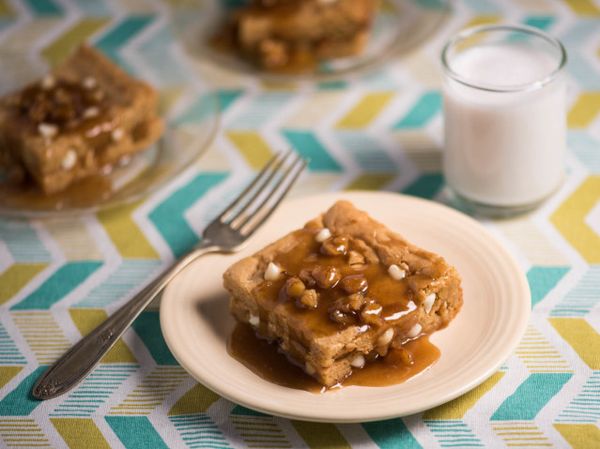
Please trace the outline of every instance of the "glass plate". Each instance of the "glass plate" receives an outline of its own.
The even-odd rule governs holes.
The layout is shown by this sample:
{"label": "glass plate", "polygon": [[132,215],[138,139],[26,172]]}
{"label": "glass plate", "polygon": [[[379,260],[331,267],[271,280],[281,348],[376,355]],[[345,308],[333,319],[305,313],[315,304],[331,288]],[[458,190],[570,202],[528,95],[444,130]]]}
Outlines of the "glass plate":
{"label": "glass plate", "polygon": [[[46,196],[34,188],[19,188],[8,183],[1,167],[0,170],[0,215],[25,218],[66,215],[93,212],[129,203],[140,199],[174,179],[176,175],[184,170],[206,150],[216,134],[219,122],[219,99],[206,88],[205,92],[196,82],[194,86],[185,86],[185,90],[175,100],[161,103],[170,103],[167,111],[161,111],[167,125],[162,138],[146,150],[131,157],[127,164],[115,167],[108,173],[91,177],[77,182],[61,193]],[[3,68],[0,72],[0,96],[40,77],[49,69],[44,57],[35,51],[10,51],[0,50]],[[192,99],[202,99],[191,108],[189,113],[185,112],[186,101]]]}
{"label": "glass plate", "polygon": [[394,57],[398,57],[419,46],[437,31],[450,14],[450,7],[447,0],[382,0],[374,21],[371,37],[365,51],[360,56],[336,59],[321,63],[309,71],[296,74],[278,74],[261,70],[233,52],[218,50],[210,41],[221,30],[229,4],[240,5],[239,1],[224,2],[219,0],[182,0],[173,10],[172,24],[174,33],[180,37],[186,50],[193,56],[200,59],[209,59],[216,63],[233,71],[276,81],[311,79],[322,81],[372,68]]}

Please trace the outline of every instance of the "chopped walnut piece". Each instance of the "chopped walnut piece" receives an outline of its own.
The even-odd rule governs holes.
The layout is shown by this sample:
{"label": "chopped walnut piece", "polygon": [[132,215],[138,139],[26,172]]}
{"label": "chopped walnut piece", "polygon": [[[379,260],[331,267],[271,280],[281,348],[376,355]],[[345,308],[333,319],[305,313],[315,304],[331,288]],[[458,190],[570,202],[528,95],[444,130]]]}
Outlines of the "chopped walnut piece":
{"label": "chopped walnut piece", "polygon": [[347,253],[349,246],[349,242],[347,237],[341,236],[335,236],[324,241],[321,246],[321,253],[325,255],[332,256],[344,255]]}
{"label": "chopped walnut piece", "polygon": [[301,297],[305,290],[305,286],[303,282],[299,278],[295,277],[290,277],[292,278],[287,279],[284,286],[285,291],[288,296],[293,298],[297,298]]}
{"label": "chopped walnut piece", "polygon": [[405,348],[401,347],[396,349],[398,359],[406,366],[412,366],[414,363],[414,359],[412,353]]}
{"label": "chopped walnut piece", "polygon": [[354,324],[355,320],[354,316],[347,314],[336,308],[329,309],[329,316],[331,320],[335,322],[343,325],[347,325]]}
{"label": "chopped walnut piece", "polygon": [[318,293],[313,289],[306,289],[302,294],[297,301],[297,304],[303,307],[315,309],[318,305]]}
{"label": "chopped walnut piece", "polygon": [[326,289],[335,287],[340,280],[341,276],[337,269],[332,266],[318,266],[313,269],[311,273],[313,277],[317,283],[319,287]]}
{"label": "chopped walnut piece", "polygon": [[298,276],[303,282],[307,287],[313,287],[316,285],[316,281],[312,275],[311,270],[307,269],[302,269],[299,274]]}
{"label": "chopped walnut piece", "polygon": [[365,264],[365,259],[363,255],[356,251],[349,251],[348,256],[348,264],[352,266],[355,265],[361,265]]}
{"label": "chopped walnut piece", "polygon": [[364,293],[368,288],[368,284],[367,280],[363,274],[356,274],[354,275],[350,275],[343,278],[340,283],[342,288],[348,293]]}
{"label": "chopped walnut piece", "polygon": [[365,305],[361,312],[361,320],[366,324],[373,326],[381,326],[384,322],[383,318],[381,318],[382,306],[376,302],[372,302]]}

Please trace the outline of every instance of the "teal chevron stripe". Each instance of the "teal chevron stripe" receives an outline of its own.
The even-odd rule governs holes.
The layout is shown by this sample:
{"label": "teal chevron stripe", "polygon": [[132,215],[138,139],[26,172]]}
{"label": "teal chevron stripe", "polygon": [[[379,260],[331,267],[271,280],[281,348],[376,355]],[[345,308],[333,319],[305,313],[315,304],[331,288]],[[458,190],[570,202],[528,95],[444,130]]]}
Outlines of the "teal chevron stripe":
{"label": "teal chevron stripe", "polygon": [[200,449],[207,448],[229,448],[231,447],[224,438],[222,433],[214,422],[207,414],[203,413],[199,414],[176,416],[168,417],[179,433],[181,438],[189,448]]}
{"label": "teal chevron stripe", "polygon": [[95,43],[96,47],[102,51],[108,56],[123,67],[131,72],[134,72],[126,61],[122,59],[118,53],[120,49],[126,45],[128,41],[144,29],[147,25],[153,21],[154,16],[150,15],[133,15],[127,17],[113,28],[107,32]]}
{"label": "teal chevron stripe", "polygon": [[74,0],[77,5],[79,10],[81,10],[83,16],[90,17],[110,17],[112,13],[107,5],[105,1],[76,0],[75,0]]}
{"label": "teal chevron stripe", "polygon": [[530,26],[543,30],[547,30],[555,23],[555,18],[551,16],[529,16],[524,20],[524,24]]}
{"label": "teal chevron stripe", "polygon": [[569,28],[567,32],[560,37],[567,50],[569,59],[566,69],[575,79],[580,89],[585,90],[600,90],[600,77],[596,76],[590,76],[591,73],[596,73],[596,68],[589,62],[587,55],[581,54],[582,43],[587,42],[592,35],[597,32],[598,22],[596,19],[584,19],[582,18],[577,21],[577,25]]}
{"label": "teal chevron stripe", "polygon": [[554,288],[565,275],[569,271],[569,267],[551,267],[533,266],[527,273],[527,278],[530,286],[532,309],[539,302],[544,299],[547,294]]}
{"label": "teal chevron stripe", "polygon": [[562,422],[593,423],[597,423],[600,419],[600,371],[594,371],[582,387],[580,391],[564,410],[558,416],[557,421]]}
{"label": "teal chevron stripe", "polygon": [[284,136],[298,153],[305,158],[309,159],[308,169],[315,171],[341,171],[340,165],[334,160],[312,132],[308,131],[282,130]]}
{"label": "teal chevron stripe", "polygon": [[181,125],[191,124],[191,125],[200,123],[212,115],[217,108],[219,109],[221,113],[225,112],[230,105],[242,94],[242,90],[219,90],[219,91],[207,94],[201,96],[187,108],[188,109],[175,119],[175,123]]}
{"label": "teal chevron stripe", "polygon": [[34,15],[39,16],[58,16],[62,14],[63,10],[61,6],[52,0],[25,0],[25,2]]}
{"label": "teal chevron stripe", "polygon": [[38,309],[47,310],[77,287],[103,264],[98,261],[78,261],[76,262],[69,262],[62,266],[55,272],[40,286],[28,296],[20,302],[14,305],[10,310],[27,310]]}
{"label": "teal chevron stripe", "polygon": [[587,130],[580,130],[576,131],[569,131],[568,136],[568,147],[585,166],[587,170],[593,173],[600,173],[600,151],[597,150],[600,148],[600,141],[594,139]]}
{"label": "teal chevron stripe", "polygon": [[444,184],[443,176],[439,173],[430,173],[422,175],[406,187],[402,189],[402,192],[406,194],[420,197],[430,199],[434,198],[442,188]]}
{"label": "teal chevron stripe", "polygon": [[451,447],[455,448],[474,447],[484,447],[481,441],[473,432],[466,423],[460,420],[445,420],[441,421],[433,420],[428,420],[424,422],[436,438],[441,447]]}
{"label": "teal chevron stripe", "polygon": [[588,314],[600,301],[599,287],[600,283],[600,266],[593,266],[587,271],[577,283],[573,289],[568,292],[565,296],[555,307],[550,313],[551,316],[583,316]]}
{"label": "teal chevron stripe", "polygon": [[328,81],[325,81],[321,82],[317,85],[319,90],[338,90],[345,89],[348,85],[347,81],[341,80],[332,80]]}
{"label": "teal chevron stripe", "polygon": [[93,372],[54,409],[49,416],[78,417],[89,417],[101,406],[105,403],[112,394],[129,378],[131,374],[137,370],[138,365],[132,364],[110,364],[97,366]]}
{"label": "teal chevron stripe", "polygon": [[74,305],[74,307],[87,308],[104,308],[130,295],[133,290],[141,285],[146,283],[155,273],[157,268],[161,265],[160,261],[150,260],[140,260],[132,259],[130,260],[125,260],[109,275],[107,279],[92,289],[90,293],[80,301]]}
{"label": "teal chevron stripe", "polygon": [[231,415],[242,416],[270,416],[268,415],[260,412],[244,407],[240,405],[236,405],[231,411]]}
{"label": "teal chevron stripe", "polygon": [[499,13],[499,6],[493,2],[489,0],[463,0],[464,4],[471,10],[476,13],[484,15]]}
{"label": "teal chevron stripe", "polygon": [[20,382],[18,386],[5,396],[0,402],[0,416],[27,416],[42,402],[34,399],[30,394],[31,389],[41,374],[46,370],[47,366],[42,365],[37,368]]}
{"label": "teal chevron stripe", "polygon": [[171,49],[173,45],[173,34],[168,24],[153,33],[151,37],[144,41],[139,48],[139,54],[144,58],[147,63],[146,65],[157,75],[161,85],[179,85],[188,82],[190,78],[189,72],[183,69],[179,63],[177,62]]}
{"label": "teal chevron stripe", "polygon": [[208,191],[224,180],[228,176],[224,173],[214,172],[216,173],[202,173],[198,175],[185,185],[173,193],[150,213],[149,217],[156,227],[159,232],[171,249],[175,257],[179,257],[192,248],[192,246],[198,242],[199,238],[186,221],[183,213]]}
{"label": "teal chevron stripe", "polygon": [[15,343],[11,338],[10,335],[0,322],[0,366],[5,365],[16,365],[25,364],[27,360],[22,354]]}
{"label": "teal chevron stripe", "polygon": [[504,401],[491,417],[491,421],[512,420],[533,420],[544,406],[559,392],[572,376],[572,373],[532,373],[522,384],[518,386],[514,393],[504,400]]}
{"label": "teal chevron stripe", "polygon": [[16,262],[48,262],[52,259],[50,254],[39,238],[36,232],[29,223],[24,221],[0,220],[0,239],[7,247],[12,256]]}
{"label": "teal chevron stripe", "polygon": [[395,91],[398,87],[398,81],[393,77],[392,72],[386,71],[372,71],[372,72],[365,74],[362,79],[364,84],[371,90],[376,91]]}
{"label": "teal chevron stripe", "polygon": [[423,127],[440,111],[442,102],[440,93],[436,91],[430,91],[422,95],[416,103],[402,119],[393,126],[393,129],[406,129],[419,128]]}
{"label": "teal chevron stripe", "polygon": [[409,449],[422,449],[422,447],[415,439],[404,423],[401,418],[391,420],[371,422],[362,424],[363,428],[374,442],[382,449],[394,449],[398,448]]}
{"label": "teal chevron stripe", "polygon": [[257,95],[248,103],[246,103],[244,108],[227,126],[228,129],[245,130],[259,128],[271,120],[280,113],[282,108],[293,98],[293,92],[282,92],[277,91],[273,92],[264,92]]}
{"label": "teal chevron stripe", "polygon": [[383,172],[396,172],[397,168],[394,162],[375,139],[361,132],[355,132],[349,131],[347,132],[340,132],[336,133],[336,138],[348,152],[356,161],[362,170],[366,171]]}
{"label": "teal chevron stripe", "polygon": [[145,449],[149,448],[156,449],[169,449],[163,440],[147,417],[143,416],[105,416],[105,419],[111,428],[115,433],[126,449]]}
{"label": "teal chevron stripe", "polygon": [[155,311],[145,311],[133,322],[133,328],[142,340],[155,361],[159,365],[179,365],[168,348],[160,331],[159,314]]}

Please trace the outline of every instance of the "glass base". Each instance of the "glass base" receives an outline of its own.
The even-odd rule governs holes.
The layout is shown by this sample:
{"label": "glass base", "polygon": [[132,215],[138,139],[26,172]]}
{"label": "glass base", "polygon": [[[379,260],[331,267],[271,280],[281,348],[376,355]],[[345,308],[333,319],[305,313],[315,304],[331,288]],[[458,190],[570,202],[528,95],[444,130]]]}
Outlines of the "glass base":
{"label": "glass base", "polygon": [[462,195],[452,188],[448,187],[451,199],[459,209],[473,215],[478,215],[490,218],[507,218],[528,213],[537,208],[547,200],[551,196],[553,192],[539,200],[531,203],[507,206],[501,205],[495,205],[487,204],[472,200]]}

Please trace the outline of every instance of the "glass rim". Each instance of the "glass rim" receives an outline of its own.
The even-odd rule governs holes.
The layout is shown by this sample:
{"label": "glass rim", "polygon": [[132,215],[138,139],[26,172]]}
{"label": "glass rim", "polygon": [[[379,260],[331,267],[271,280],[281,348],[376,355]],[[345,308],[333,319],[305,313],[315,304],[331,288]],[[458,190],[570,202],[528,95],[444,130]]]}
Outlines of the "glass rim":
{"label": "glass rim", "polygon": [[[540,88],[552,81],[561,73],[567,62],[567,52],[563,45],[559,40],[544,32],[536,28],[523,25],[508,25],[483,25],[471,27],[459,32],[449,39],[442,49],[441,58],[443,69],[445,74],[455,81],[466,86],[480,90],[492,92],[518,92],[535,90]],[[450,66],[448,59],[448,50],[462,40],[479,33],[488,31],[510,31],[528,34],[544,40],[559,50],[560,54],[560,60],[556,68],[542,78],[528,83],[504,86],[474,82],[454,71]]]}

